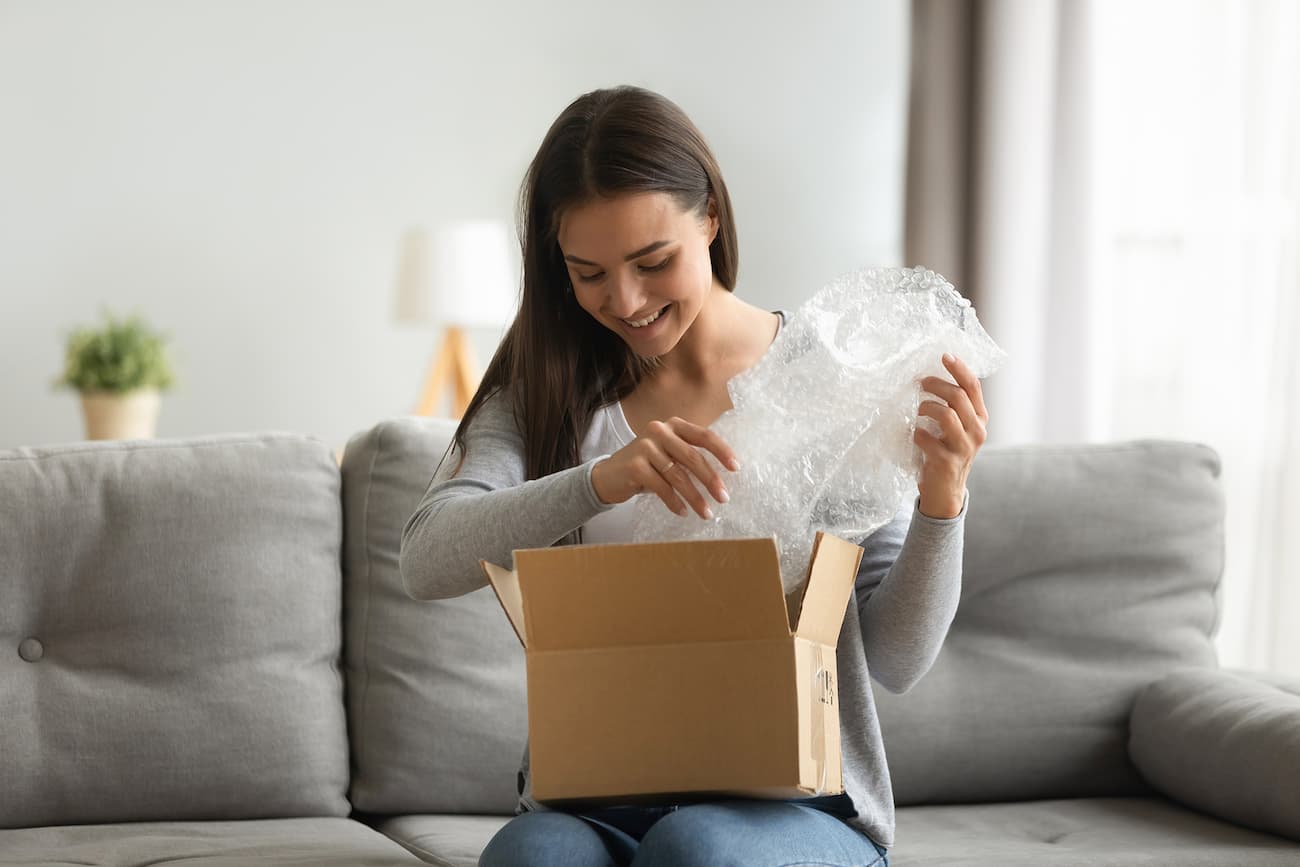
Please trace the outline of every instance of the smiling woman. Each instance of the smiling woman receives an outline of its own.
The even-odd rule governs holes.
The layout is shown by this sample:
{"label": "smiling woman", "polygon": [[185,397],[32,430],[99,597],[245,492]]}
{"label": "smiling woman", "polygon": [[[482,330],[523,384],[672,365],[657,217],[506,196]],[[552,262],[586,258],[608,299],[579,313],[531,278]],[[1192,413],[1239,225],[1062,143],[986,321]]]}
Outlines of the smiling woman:
{"label": "smiling woman", "polygon": [[[735,286],[738,252],[730,198],[717,163],[699,131],[679,107],[659,95],[632,87],[593,92],[575,101],[551,125],[526,175],[520,198],[524,274],[521,306],[453,440],[459,449],[474,413],[492,393],[510,384],[529,428],[524,437],[528,478],[537,478],[574,465],[581,436],[600,407],[631,394],[650,372],[657,370],[712,296],[731,293]],[[564,342],[551,339],[557,333],[572,337]]]}
{"label": "smiling woman", "polygon": [[[711,206],[703,221],[681,207],[666,193],[650,193],[599,199],[569,209],[562,215],[558,241],[565,253],[576,301],[589,315],[627,339],[632,350],[642,357],[660,357],[676,347],[685,330],[682,323],[692,323],[716,285],[707,251],[718,231],[717,209]],[[641,237],[660,238],[623,256],[621,251]],[[568,251],[581,249],[582,257]]]}
{"label": "smiling woman", "polygon": [[[713,517],[710,503],[730,500],[724,476],[744,459],[709,426],[731,407],[726,383],[766,354],[785,318],[737,297],[737,240],[727,188],[701,134],[677,106],[655,93],[626,87],[588,93],[569,105],[549,129],[527,173],[520,198],[523,286],[520,309],[456,431],[452,445],[403,531],[400,565],[406,592],[417,599],[446,598],[486,586],[478,561],[508,562],[514,550],[578,541],[630,542],[630,500],[640,495],[682,516]],[[484,865],[635,863],[639,865],[713,863],[720,854],[749,865],[794,863],[883,865],[894,834],[892,795],[868,676],[896,692],[907,689],[934,663],[959,598],[966,480],[988,420],[978,381],[963,361],[943,359],[954,379],[941,402],[927,403],[941,435],[916,434],[925,458],[912,508],[860,542],[866,550],[843,621],[837,656],[843,782],[808,798],[699,802],[702,792],[659,792],[686,802],[651,808],[631,803],[577,811],[549,808],[533,798],[528,752],[519,774],[520,814],[492,839],[479,862]]]}

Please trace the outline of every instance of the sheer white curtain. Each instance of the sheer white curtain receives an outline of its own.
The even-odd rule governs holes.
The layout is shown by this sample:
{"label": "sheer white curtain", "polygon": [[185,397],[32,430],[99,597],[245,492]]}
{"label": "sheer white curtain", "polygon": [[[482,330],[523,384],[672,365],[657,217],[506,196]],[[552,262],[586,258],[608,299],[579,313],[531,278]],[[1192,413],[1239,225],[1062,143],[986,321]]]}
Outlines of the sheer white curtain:
{"label": "sheer white curtain", "polygon": [[991,413],[990,442],[1001,443],[1087,439],[1093,399],[1090,287],[1093,148],[1091,119],[1094,57],[1091,48],[1092,4],[1081,0],[983,0],[977,3],[914,0],[905,241],[906,262],[939,270],[974,301],[983,324],[1009,354],[1008,364],[984,385]]}
{"label": "sheer white curtain", "polygon": [[1158,436],[1204,441],[1221,453],[1228,512],[1223,612],[1218,641],[1222,664],[1300,672],[1300,355],[1300,274],[1296,271],[1300,220],[1300,68],[1296,58],[1300,29],[1295,0],[1135,0],[1094,4],[1093,41],[1094,190],[1091,379],[1097,390],[1090,407],[1089,432],[1100,439]]}
{"label": "sheer white curtain", "polygon": [[1227,551],[1218,644],[1223,665],[1300,672],[1300,325],[1297,243],[1300,236],[1300,25],[1296,0],[984,0],[978,3],[914,0],[906,258],[942,271],[973,299],[982,322],[1011,355],[1006,366],[987,382],[991,443],[1169,438],[1206,442],[1221,453],[1227,504]]}

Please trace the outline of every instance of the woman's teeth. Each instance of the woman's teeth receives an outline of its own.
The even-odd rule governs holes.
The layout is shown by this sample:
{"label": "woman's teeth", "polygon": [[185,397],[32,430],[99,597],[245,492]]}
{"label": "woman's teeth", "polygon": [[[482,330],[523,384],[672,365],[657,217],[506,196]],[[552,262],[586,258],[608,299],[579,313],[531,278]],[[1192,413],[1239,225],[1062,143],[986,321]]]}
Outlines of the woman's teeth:
{"label": "woman's teeth", "polygon": [[625,323],[634,328],[644,327],[652,323],[666,311],[667,307],[665,307],[648,317],[644,319],[634,321],[632,320],[623,320]]}

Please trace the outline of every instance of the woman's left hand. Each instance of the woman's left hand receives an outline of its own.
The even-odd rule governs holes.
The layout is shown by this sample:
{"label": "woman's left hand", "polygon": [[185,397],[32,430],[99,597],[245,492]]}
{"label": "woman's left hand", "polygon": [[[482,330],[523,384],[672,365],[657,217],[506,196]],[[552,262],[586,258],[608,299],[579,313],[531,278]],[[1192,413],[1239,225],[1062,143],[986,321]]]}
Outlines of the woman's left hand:
{"label": "woman's left hand", "polygon": [[955,518],[963,509],[966,484],[973,460],[986,439],[988,417],[979,380],[965,363],[945,353],[942,364],[953,374],[956,385],[937,377],[925,377],[920,383],[923,390],[944,400],[946,404],[924,399],[917,412],[936,420],[943,434],[937,438],[918,426],[913,439],[924,455],[918,486],[920,497],[919,508],[922,514],[936,518]]}

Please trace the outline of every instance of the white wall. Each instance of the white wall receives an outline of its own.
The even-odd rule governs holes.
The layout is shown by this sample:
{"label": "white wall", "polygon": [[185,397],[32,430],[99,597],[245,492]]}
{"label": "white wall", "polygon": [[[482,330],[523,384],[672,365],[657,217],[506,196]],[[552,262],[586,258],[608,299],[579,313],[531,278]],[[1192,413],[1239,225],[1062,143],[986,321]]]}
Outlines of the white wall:
{"label": "white wall", "polygon": [[[900,254],[908,12],[907,1],[769,3],[662,0],[652,5],[580,0],[452,3],[344,0],[253,2],[0,0],[0,447],[74,441],[83,435],[75,394],[49,388],[61,368],[64,336],[73,326],[95,322],[101,307],[140,313],[170,335],[180,383],[164,400],[159,436],[281,428],[313,434],[336,446],[382,418],[411,412],[438,331],[398,325],[392,317],[399,236],[410,226],[463,216],[511,218],[519,181],[548,124],[579,92],[630,82],[658,90],[681,104],[712,142],[734,197],[741,251],[739,292],[760,305],[794,307],[834,275],[864,264],[896,264]],[[475,335],[480,364],[486,362],[499,334]]]}

